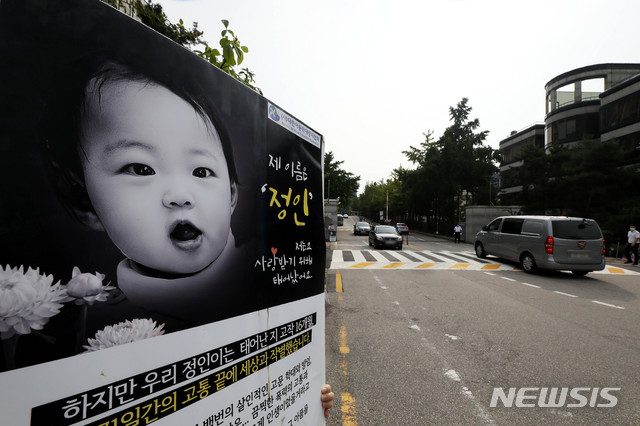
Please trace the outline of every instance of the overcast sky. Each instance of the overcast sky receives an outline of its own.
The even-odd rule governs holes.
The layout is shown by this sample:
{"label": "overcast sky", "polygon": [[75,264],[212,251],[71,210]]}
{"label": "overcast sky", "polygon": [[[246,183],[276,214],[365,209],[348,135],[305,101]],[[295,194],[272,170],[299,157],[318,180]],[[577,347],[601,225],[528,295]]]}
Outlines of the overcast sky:
{"label": "overcast sky", "polygon": [[251,0],[154,0],[161,4],[172,23],[182,18],[187,26],[196,21],[210,45],[216,45],[223,26],[220,20],[225,18],[249,51],[242,66],[255,72],[257,85],[266,97],[324,136],[326,151],[332,151],[337,159],[344,161],[343,168],[360,177],[360,192],[366,183],[389,178],[392,170],[400,166],[413,168],[401,151],[422,143],[425,132],[433,131],[436,140],[450,124],[449,109],[464,97],[469,98],[473,118],[480,119],[481,130],[489,130],[487,144],[495,148],[513,130],[520,130],[545,118],[545,84],[559,74],[588,65],[611,62],[640,63],[640,2],[636,0],[419,0],[412,1],[366,0]]}

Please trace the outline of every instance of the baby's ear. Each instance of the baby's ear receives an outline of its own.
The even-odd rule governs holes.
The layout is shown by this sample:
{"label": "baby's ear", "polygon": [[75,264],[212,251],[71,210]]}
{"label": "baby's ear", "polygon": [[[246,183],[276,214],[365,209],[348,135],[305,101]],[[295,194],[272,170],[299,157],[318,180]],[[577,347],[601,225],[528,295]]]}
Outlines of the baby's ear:
{"label": "baby's ear", "polygon": [[74,208],[74,213],[81,222],[90,229],[96,231],[105,231],[105,230],[100,220],[97,215],[94,211],[80,211]]}
{"label": "baby's ear", "polygon": [[231,213],[233,213],[237,204],[238,194],[237,183],[233,181],[232,181],[230,186],[231,192],[231,198],[230,203],[231,209]]}
{"label": "baby's ear", "polygon": [[89,199],[84,182],[73,171],[66,170],[64,174],[67,183],[67,187],[64,193],[68,206],[72,213],[78,221],[90,229],[97,231],[105,231],[101,222],[94,210]]}

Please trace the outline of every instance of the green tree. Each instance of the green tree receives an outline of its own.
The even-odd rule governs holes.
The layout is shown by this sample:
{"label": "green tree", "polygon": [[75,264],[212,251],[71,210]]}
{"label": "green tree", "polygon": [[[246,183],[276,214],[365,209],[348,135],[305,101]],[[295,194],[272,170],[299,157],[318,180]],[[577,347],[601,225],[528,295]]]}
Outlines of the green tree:
{"label": "green tree", "polygon": [[420,222],[420,217],[426,217],[426,226],[428,230],[437,230],[443,200],[449,197],[451,191],[445,176],[441,173],[443,160],[442,155],[442,142],[433,140],[433,131],[424,134],[425,138],[418,148],[411,146],[409,150],[403,152],[412,163],[416,165],[416,170],[398,170],[398,178],[403,181],[405,203],[408,207],[410,219],[408,221],[411,225],[416,226],[416,221]]}
{"label": "green tree", "polygon": [[339,198],[339,207],[342,209],[348,209],[358,190],[360,177],[346,171],[341,168],[343,161],[337,161],[334,157],[333,153],[331,151],[324,153],[324,179],[325,197],[335,199]]}
{"label": "green tree", "polygon": [[405,204],[405,197],[403,189],[403,181],[399,178],[399,174],[405,171],[401,168],[393,172],[391,179],[367,183],[363,192],[358,199],[358,208],[362,215],[374,220],[379,220],[382,212],[382,218],[386,219],[388,214],[388,219],[397,222],[402,222],[406,221],[407,215],[407,207]]}
{"label": "green tree", "polygon": [[408,223],[413,226],[415,223],[420,222],[420,217],[422,212],[426,211],[423,206],[429,206],[429,199],[430,195],[429,190],[431,186],[427,184],[427,179],[423,178],[422,169],[416,170],[411,170],[400,167],[394,170],[393,175],[400,185],[401,194],[399,204],[404,213],[403,217],[403,221]]}
{"label": "green tree", "polygon": [[495,164],[499,159],[499,152],[483,144],[489,131],[478,131],[480,124],[478,119],[470,119],[471,108],[467,98],[463,98],[455,107],[450,107],[450,116],[452,123],[438,140],[434,141],[432,132],[426,133],[424,141],[417,147],[411,146],[409,150],[403,152],[417,168],[413,171],[403,171],[397,175],[404,183],[406,204],[414,217],[426,217],[428,229],[438,231],[443,228],[452,228],[454,224],[462,219],[462,205],[467,204],[477,204],[489,201],[489,187],[492,175],[499,170]]}
{"label": "green tree", "polygon": [[[450,117],[453,122],[445,131],[440,140],[442,149],[444,173],[450,183],[450,189],[454,191],[454,221],[448,221],[450,225],[461,220],[461,207],[463,203],[463,196],[466,197],[466,204],[473,204],[480,200],[480,195],[488,192],[491,176],[499,170],[495,164],[499,159],[499,153],[490,147],[483,145],[489,132],[485,131],[478,131],[480,124],[478,119],[470,119],[471,108],[468,104],[468,99],[464,98],[454,107],[450,107]],[[452,214],[447,208],[447,215]]]}
{"label": "green tree", "polygon": [[385,181],[383,180],[377,182],[367,182],[363,192],[359,198],[359,208],[361,215],[377,221],[381,211],[384,212],[386,207],[386,196],[388,188]]}
{"label": "green tree", "polygon": [[144,24],[177,43],[192,50],[201,57],[256,91],[262,93],[254,84],[255,74],[246,68],[238,70],[237,67],[244,61],[244,54],[248,52],[248,48],[241,44],[235,33],[228,28],[230,21],[222,20],[224,26],[219,43],[220,49],[210,47],[207,41],[202,38],[203,32],[199,30],[197,22],[192,23],[192,28],[186,28],[181,18],[177,24],[171,23],[160,5],[147,0],[100,0],[131,16],[137,18]]}

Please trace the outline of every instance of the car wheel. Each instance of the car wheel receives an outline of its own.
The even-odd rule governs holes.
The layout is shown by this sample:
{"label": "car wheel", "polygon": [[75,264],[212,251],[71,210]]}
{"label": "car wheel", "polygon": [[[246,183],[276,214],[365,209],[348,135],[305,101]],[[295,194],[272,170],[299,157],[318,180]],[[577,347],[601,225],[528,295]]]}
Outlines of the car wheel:
{"label": "car wheel", "polygon": [[535,273],[537,269],[536,262],[535,264],[535,260],[533,257],[530,253],[526,253],[521,256],[521,265],[523,270],[527,273]]}
{"label": "car wheel", "polygon": [[402,250],[402,244],[400,244],[397,248],[398,250]]}
{"label": "car wheel", "polygon": [[579,276],[583,276],[587,275],[590,271],[574,271],[576,270],[572,271],[573,274]]}
{"label": "car wheel", "polygon": [[486,256],[486,252],[485,252],[482,244],[481,243],[477,243],[475,246],[475,252],[478,258],[485,258]]}

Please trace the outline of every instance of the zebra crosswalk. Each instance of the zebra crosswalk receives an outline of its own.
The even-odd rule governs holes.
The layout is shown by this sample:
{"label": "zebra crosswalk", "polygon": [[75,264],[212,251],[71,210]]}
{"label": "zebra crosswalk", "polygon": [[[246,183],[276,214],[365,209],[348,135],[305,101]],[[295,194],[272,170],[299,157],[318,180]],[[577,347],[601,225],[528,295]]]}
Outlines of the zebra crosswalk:
{"label": "zebra crosswalk", "polygon": [[[476,257],[474,251],[448,251],[444,250],[436,251],[413,251],[405,249],[396,251],[376,250],[333,250],[329,265],[329,269],[375,269],[430,270],[461,270],[484,271],[513,271],[520,270],[519,266],[512,264],[505,264],[494,258],[481,259]],[[621,268],[608,266],[602,271],[596,271],[592,273],[637,275],[640,273]]]}

